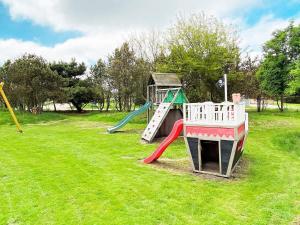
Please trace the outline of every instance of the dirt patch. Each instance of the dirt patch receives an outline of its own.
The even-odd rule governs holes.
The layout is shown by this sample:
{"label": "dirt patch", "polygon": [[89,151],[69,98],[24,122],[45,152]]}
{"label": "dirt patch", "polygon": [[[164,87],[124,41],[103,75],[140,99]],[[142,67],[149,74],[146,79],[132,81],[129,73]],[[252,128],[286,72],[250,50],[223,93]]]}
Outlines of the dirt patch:
{"label": "dirt patch", "polygon": [[290,224],[292,225],[300,225],[300,215],[298,216],[297,216],[295,220]]}
{"label": "dirt patch", "polygon": [[126,156],[121,156],[121,159],[133,159],[135,157],[131,156],[126,155],[128,156],[124,155]]}
{"label": "dirt patch", "polygon": [[64,122],[68,120],[66,119],[60,119],[62,120],[58,120],[47,122],[32,123],[29,123],[25,125],[32,126],[45,126],[58,124]]}
{"label": "dirt patch", "polygon": [[159,170],[163,170],[167,171],[171,173],[182,174],[187,174],[206,179],[218,180],[223,181],[237,181],[246,178],[248,169],[249,169],[249,162],[246,158],[242,158],[239,163],[236,167],[235,170],[230,178],[225,178],[209,174],[199,173],[194,172],[193,173],[191,164],[189,158],[185,157],[187,158],[172,159],[168,159],[168,158],[161,159],[149,165],[155,169]]}
{"label": "dirt patch", "polygon": [[137,128],[138,129],[130,129],[120,130],[116,132],[122,132],[128,134],[140,134],[141,135],[142,134],[142,130],[141,130]]}
{"label": "dirt patch", "polygon": [[78,122],[77,120],[76,123],[74,123],[75,126],[81,129],[88,129],[103,128],[107,128],[111,126],[98,122],[84,121]]}
{"label": "dirt patch", "polygon": [[287,127],[292,127],[294,124],[288,121],[285,121],[280,120],[276,121],[253,121],[249,124],[254,127],[259,126],[266,128],[270,128]]}
{"label": "dirt patch", "polygon": [[248,174],[250,163],[249,159],[245,158],[247,157],[242,157],[232,174],[231,180],[237,180],[246,178]]}
{"label": "dirt patch", "polygon": [[190,162],[188,158],[173,159],[169,159],[165,158],[166,159],[161,159],[149,165],[154,167],[155,168],[159,169],[163,169],[167,170],[171,172],[188,173],[192,172]]}

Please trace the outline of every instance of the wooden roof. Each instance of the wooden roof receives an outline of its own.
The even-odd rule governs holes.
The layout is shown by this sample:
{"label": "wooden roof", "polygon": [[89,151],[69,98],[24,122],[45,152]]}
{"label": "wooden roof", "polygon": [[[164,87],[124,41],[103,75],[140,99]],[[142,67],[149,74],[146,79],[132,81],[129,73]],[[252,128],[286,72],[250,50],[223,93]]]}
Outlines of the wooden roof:
{"label": "wooden roof", "polygon": [[149,85],[164,86],[182,86],[181,82],[177,74],[173,73],[151,73],[151,76],[149,81]]}

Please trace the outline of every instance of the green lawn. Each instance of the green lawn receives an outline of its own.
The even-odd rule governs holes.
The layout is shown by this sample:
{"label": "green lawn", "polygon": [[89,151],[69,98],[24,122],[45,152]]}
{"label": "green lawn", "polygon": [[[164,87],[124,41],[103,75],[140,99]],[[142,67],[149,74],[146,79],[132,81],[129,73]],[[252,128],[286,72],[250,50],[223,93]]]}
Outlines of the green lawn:
{"label": "green lawn", "polygon": [[145,124],[145,117],[137,118],[120,132],[113,134],[105,133],[106,127],[112,125],[123,117],[126,113],[115,113],[63,114],[47,113],[37,116],[25,114],[18,114],[24,133],[19,134],[11,123],[7,112],[0,112],[0,135],[1,139],[0,162],[0,224],[127,224],[213,224],[273,224],[295,224],[300,221],[300,112],[266,112],[259,114],[250,111],[250,131],[242,164],[246,165],[234,179],[218,179],[201,175],[194,175],[188,171],[186,150],[182,138],[173,144],[162,157],[163,167],[143,164],[139,161],[152,152],[158,144],[145,145],[140,143],[140,136]]}

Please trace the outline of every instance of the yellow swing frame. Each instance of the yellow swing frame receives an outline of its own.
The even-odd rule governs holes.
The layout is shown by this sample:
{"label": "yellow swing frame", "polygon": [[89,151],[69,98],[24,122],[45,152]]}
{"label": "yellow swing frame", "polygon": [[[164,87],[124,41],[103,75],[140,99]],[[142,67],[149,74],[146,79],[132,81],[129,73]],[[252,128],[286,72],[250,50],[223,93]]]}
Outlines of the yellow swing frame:
{"label": "yellow swing frame", "polygon": [[2,97],[7,107],[14,122],[16,126],[18,131],[21,133],[23,132],[20,125],[14,112],[5,94],[3,88],[4,84],[2,81],[0,84],[0,94]]}

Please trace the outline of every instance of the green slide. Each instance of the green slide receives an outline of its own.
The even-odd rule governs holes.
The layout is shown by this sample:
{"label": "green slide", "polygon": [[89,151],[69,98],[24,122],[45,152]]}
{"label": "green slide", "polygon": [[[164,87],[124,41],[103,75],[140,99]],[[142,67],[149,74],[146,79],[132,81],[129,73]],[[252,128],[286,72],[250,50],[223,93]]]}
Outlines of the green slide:
{"label": "green slide", "polygon": [[150,109],[151,103],[152,102],[146,102],[142,107],[137,110],[134,111],[129,113],[128,115],[117,124],[113,127],[112,128],[108,128],[107,131],[110,133],[112,133],[116,131],[126,125],[130,120],[136,116],[141,114],[145,112],[149,107]]}

